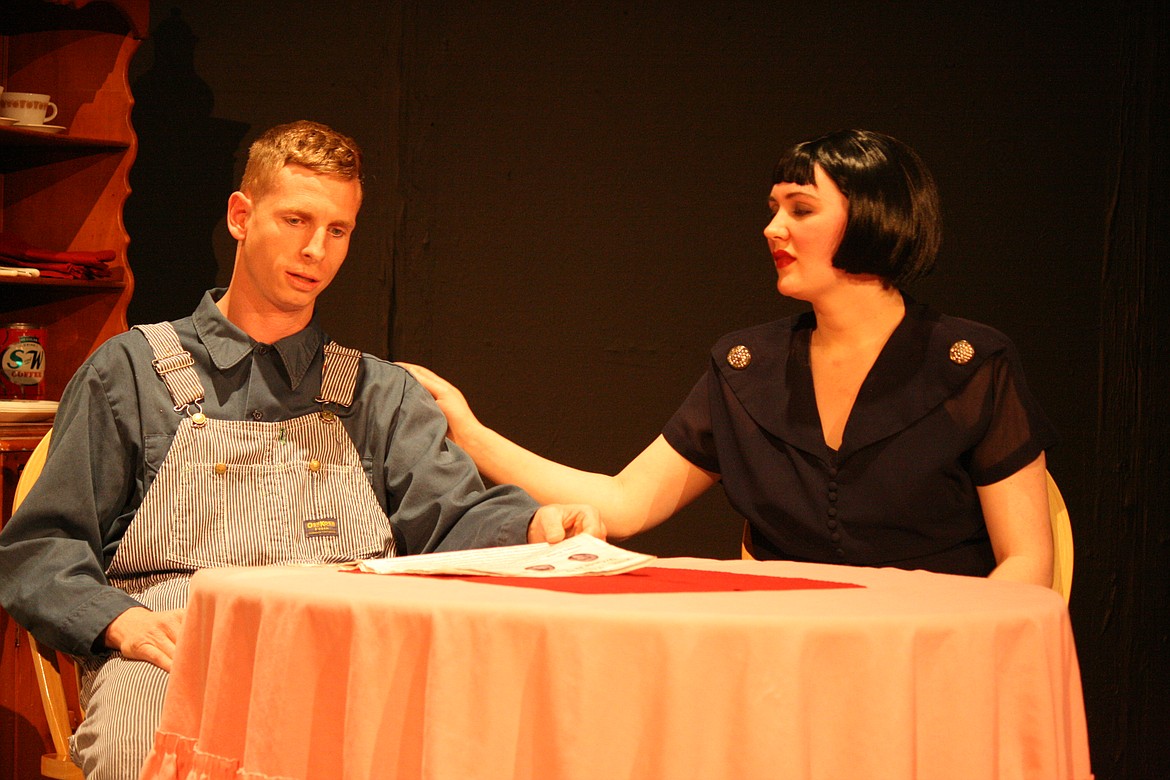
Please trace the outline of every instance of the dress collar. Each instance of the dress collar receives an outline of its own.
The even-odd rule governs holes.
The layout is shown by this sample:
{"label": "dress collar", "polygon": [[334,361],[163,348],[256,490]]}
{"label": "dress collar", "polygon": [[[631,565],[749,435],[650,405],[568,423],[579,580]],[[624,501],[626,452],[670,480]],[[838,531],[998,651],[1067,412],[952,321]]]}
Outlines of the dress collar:
{"label": "dress collar", "polygon": [[[194,327],[199,338],[206,348],[213,363],[220,370],[226,370],[236,365],[251,353],[260,344],[227,319],[216,305],[226,291],[223,287],[206,292],[192,317]],[[304,378],[320,349],[327,339],[314,318],[306,328],[273,344],[288,374],[292,388],[296,389]]]}
{"label": "dress collar", "polygon": [[[1005,348],[1007,342],[997,332],[973,322],[944,316],[906,296],[906,315],[891,335],[861,387],[848,420],[836,458],[839,463],[857,450],[900,432],[930,412],[967,382],[984,360]],[[817,321],[811,311],[800,315],[724,336],[711,352],[715,367],[742,407],[760,427],[776,437],[827,462],[833,460],[830,448],[825,444],[815,397],[809,358],[809,339]],[[746,367],[736,369],[727,357],[735,347],[745,347],[752,358]],[[951,358],[952,347],[966,340],[974,352],[969,357]]]}

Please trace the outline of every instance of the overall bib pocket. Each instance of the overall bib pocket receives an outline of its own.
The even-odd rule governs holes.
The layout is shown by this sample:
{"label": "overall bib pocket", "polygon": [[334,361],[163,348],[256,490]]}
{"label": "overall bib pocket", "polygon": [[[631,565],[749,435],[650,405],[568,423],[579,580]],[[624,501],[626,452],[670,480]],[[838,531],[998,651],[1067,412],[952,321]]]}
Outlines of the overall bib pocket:
{"label": "overall bib pocket", "polygon": [[290,546],[288,491],[283,489],[290,480],[290,473],[297,470],[293,464],[267,465],[241,465],[220,463],[186,463],[182,467],[176,507],[177,521],[167,549],[167,559],[178,565],[197,568],[229,566],[252,566],[296,561],[296,557]]}
{"label": "overall bib pocket", "polygon": [[293,530],[292,543],[308,561],[331,563],[387,555],[392,537],[391,525],[381,511],[371,511],[371,502],[355,502],[354,497],[371,491],[364,469],[357,465],[324,465],[311,460],[303,471],[303,483],[295,494],[303,497],[303,502],[294,513],[299,519]]}

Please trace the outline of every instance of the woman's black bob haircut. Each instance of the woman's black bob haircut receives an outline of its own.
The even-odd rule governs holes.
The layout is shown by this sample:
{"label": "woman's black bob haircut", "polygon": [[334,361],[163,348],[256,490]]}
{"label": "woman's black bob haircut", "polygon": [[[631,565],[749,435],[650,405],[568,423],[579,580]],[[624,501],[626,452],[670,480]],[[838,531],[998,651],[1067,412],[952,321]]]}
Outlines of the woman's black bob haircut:
{"label": "woman's black bob haircut", "polygon": [[941,240],[941,221],[937,188],[930,173],[918,155],[908,146],[889,136],[871,131],[855,130],[837,131],[796,145],[783,156],[774,169],[773,183],[815,184],[814,167],[819,166],[848,199],[848,219],[845,231],[833,261],[834,266],[849,273],[877,275],[888,285],[899,288],[929,273],[933,267]]}

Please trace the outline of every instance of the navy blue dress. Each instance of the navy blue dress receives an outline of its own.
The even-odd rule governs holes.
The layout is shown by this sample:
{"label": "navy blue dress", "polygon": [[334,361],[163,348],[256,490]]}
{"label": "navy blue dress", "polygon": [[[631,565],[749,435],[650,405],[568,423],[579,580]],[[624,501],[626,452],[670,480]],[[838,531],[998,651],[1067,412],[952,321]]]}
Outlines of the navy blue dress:
{"label": "navy blue dress", "polygon": [[712,348],[710,368],[665,427],[664,437],[678,453],[699,467],[720,474],[729,501],[749,522],[756,557],[915,569],[979,576],[987,575],[996,564],[975,488],[1002,480],[1034,460],[1056,440],[1055,431],[1027,389],[1017,352],[1006,336],[985,325],[940,314],[907,298],[905,317],[889,339],[859,391],[837,451],[826,446],[815,401],[808,346],[815,319],[811,312],[727,335]]}

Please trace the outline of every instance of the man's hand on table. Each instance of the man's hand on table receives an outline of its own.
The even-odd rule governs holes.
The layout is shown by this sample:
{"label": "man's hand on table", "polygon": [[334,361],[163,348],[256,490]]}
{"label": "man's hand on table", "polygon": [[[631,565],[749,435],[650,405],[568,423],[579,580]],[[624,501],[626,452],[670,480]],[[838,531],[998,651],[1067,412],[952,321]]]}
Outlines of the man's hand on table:
{"label": "man's hand on table", "polygon": [[120,652],[126,659],[149,662],[170,673],[177,641],[185,613],[183,609],[156,612],[143,607],[134,607],[127,610],[114,619],[104,632],[105,646]]}
{"label": "man's hand on table", "polygon": [[529,543],[542,542],[555,543],[569,537],[584,533],[605,540],[606,531],[597,509],[590,505],[578,504],[551,504],[540,507],[534,515],[528,527],[528,539]]}

